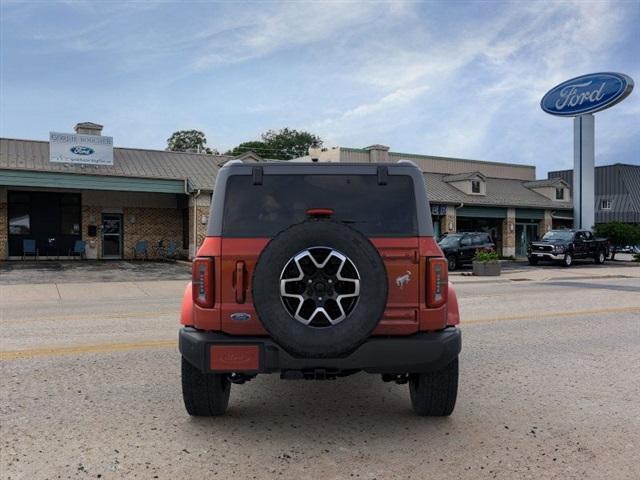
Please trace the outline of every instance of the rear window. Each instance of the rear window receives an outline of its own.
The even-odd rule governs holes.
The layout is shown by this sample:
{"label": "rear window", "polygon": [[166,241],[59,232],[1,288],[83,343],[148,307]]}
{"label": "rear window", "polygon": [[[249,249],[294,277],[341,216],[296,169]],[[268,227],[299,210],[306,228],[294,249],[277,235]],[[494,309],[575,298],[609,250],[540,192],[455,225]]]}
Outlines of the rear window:
{"label": "rear window", "polygon": [[264,175],[262,185],[253,185],[253,177],[245,175],[232,175],[227,182],[222,232],[225,237],[271,237],[293,224],[301,222],[307,218],[306,211],[311,208],[329,208],[334,210],[333,219],[350,225],[365,235],[374,237],[417,236],[418,232],[415,198],[412,178],[406,175],[388,176],[386,185],[378,185],[377,175]]}

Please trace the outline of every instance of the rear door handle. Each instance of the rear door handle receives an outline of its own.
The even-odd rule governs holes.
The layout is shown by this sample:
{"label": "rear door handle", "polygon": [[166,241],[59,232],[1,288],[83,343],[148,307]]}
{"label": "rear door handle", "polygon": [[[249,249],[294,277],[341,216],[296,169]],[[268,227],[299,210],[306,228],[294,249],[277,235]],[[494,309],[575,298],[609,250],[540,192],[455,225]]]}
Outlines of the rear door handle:
{"label": "rear door handle", "polygon": [[241,304],[245,302],[245,294],[246,290],[245,281],[245,261],[239,261],[236,263],[235,280],[236,278],[235,287],[235,295],[236,303]]}

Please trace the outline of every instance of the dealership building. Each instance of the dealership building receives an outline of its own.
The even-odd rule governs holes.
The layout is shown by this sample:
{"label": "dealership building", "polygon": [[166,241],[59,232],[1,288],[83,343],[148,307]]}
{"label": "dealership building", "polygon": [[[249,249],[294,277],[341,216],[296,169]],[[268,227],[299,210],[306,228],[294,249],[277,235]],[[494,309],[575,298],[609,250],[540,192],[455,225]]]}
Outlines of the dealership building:
{"label": "dealership building", "polygon": [[[138,241],[147,241],[149,257],[162,255],[157,243],[162,241],[164,249],[172,242],[180,255],[190,256],[204,237],[214,179],[220,165],[230,157],[130,148],[112,148],[110,161],[91,163],[57,161],[51,142],[2,138],[0,142],[0,259],[22,259],[24,240],[35,240],[40,258],[58,258],[68,256],[77,240],[85,241],[87,258],[128,259],[135,257],[134,248]],[[101,137],[102,126],[88,122],[75,125],[76,134],[83,137],[81,147],[92,146],[84,137]]]}
{"label": "dealership building", "polygon": [[[40,258],[66,258],[78,240],[85,242],[87,259],[130,259],[136,257],[135,245],[146,240],[149,258],[160,256],[171,243],[183,257],[192,256],[205,235],[206,227],[216,175],[223,164],[234,157],[131,148],[114,148],[111,137],[102,137],[102,126],[87,122],[75,125],[75,134],[51,133],[49,141],[0,138],[0,260],[22,258],[25,240],[34,242]],[[524,256],[528,242],[554,227],[568,227],[572,222],[571,181],[560,175],[537,181],[535,166],[440,157],[392,152],[384,145],[373,145],[363,149],[348,148],[310,149],[309,155],[298,161],[374,163],[411,160],[424,172],[435,230],[439,235],[459,231],[488,231],[494,237],[500,253],[506,256]],[[251,152],[239,157],[242,161],[259,162],[264,160]]]}
{"label": "dealership building", "polygon": [[561,178],[550,178],[536,181],[536,166],[392,152],[385,145],[373,145],[363,149],[338,147],[310,149],[309,156],[302,158],[307,161],[350,162],[358,163],[412,161],[423,171],[436,234],[470,231],[485,231],[491,233],[499,253],[505,256],[524,257],[528,241],[536,239],[552,228],[571,227],[573,219],[570,183]]}

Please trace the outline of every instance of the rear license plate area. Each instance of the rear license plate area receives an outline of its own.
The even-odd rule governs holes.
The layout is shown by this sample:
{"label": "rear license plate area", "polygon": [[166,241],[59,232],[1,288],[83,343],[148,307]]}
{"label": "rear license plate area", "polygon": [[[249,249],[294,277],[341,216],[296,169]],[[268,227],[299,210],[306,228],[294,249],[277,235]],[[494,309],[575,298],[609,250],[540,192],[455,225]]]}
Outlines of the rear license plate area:
{"label": "rear license plate area", "polygon": [[254,372],[259,370],[260,366],[260,345],[244,345],[214,344],[210,346],[210,370],[216,372]]}

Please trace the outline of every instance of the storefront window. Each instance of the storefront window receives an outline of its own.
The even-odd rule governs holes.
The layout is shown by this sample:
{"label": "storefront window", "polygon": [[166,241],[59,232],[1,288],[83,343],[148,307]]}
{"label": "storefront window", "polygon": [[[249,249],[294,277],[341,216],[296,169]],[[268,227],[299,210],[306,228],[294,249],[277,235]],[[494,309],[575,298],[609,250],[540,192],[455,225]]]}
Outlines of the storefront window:
{"label": "storefront window", "polygon": [[25,235],[30,233],[30,216],[28,212],[28,207],[26,206],[23,207],[14,205],[10,214],[9,223],[9,233],[15,235]]}
{"label": "storefront window", "polygon": [[9,230],[8,240],[9,256],[18,256],[22,254],[24,240],[34,240],[42,256],[51,255],[58,256],[72,249],[76,240],[81,238],[81,195],[76,193],[49,192],[45,191],[8,191]]}
{"label": "storefront window", "polygon": [[80,216],[80,212],[78,207],[68,206],[61,206],[61,234],[66,235],[80,235],[80,225],[79,220]]}
{"label": "storefront window", "polygon": [[31,222],[30,211],[30,198],[27,193],[17,192],[10,192],[9,197],[9,233],[13,235],[26,235],[30,233]]}

